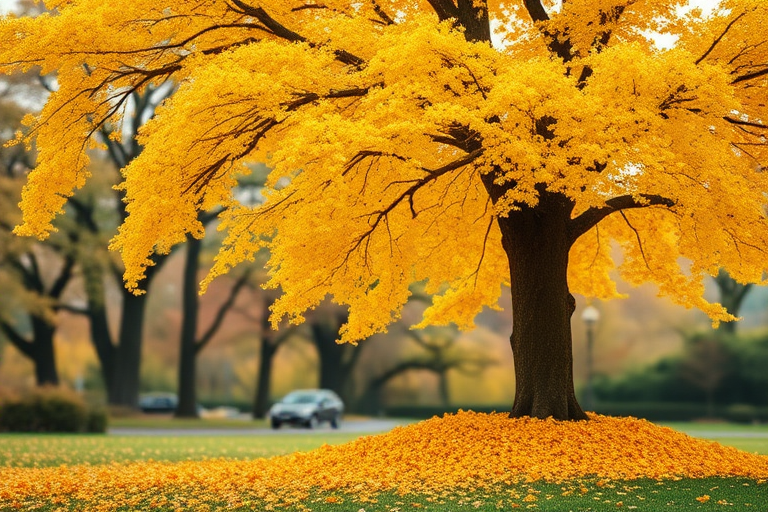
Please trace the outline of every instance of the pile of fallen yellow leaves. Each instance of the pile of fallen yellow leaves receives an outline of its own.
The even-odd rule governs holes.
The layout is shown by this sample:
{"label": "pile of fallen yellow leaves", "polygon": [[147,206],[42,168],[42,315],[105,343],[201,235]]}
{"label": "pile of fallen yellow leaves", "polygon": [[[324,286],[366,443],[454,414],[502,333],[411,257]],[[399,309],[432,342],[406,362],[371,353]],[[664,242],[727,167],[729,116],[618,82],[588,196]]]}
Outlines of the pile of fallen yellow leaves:
{"label": "pile of fallen yellow leaves", "polygon": [[623,480],[642,478],[664,479],[682,477],[741,476],[759,479],[768,477],[768,458],[699,439],[642,420],[593,415],[591,421],[565,422],[525,418],[509,419],[505,414],[458,413],[395,429],[387,434],[365,437],[342,446],[323,446],[311,452],[251,461],[216,460],[197,462],[167,463],[146,462],[100,466],[77,466],[39,469],[11,468],[0,470],[0,504],[31,498],[98,500],[103,504],[128,502],[188,489],[202,502],[213,497],[237,504],[245,493],[268,503],[293,503],[311,496],[315,490],[342,491],[364,500],[382,491],[436,495],[455,489],[476,490],[506,484],[544,480],[554,482],[587,477]]}

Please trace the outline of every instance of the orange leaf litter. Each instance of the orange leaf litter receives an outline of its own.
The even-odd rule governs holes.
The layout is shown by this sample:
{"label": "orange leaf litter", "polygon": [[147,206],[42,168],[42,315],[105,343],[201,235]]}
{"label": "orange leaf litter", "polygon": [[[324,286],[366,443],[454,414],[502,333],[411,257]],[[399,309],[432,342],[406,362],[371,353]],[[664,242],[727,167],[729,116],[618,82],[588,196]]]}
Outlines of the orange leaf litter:
{"label": "orange leaf litter", "polygon": [[590,421],[564,422],[526,418],[510,419],[504,414],[459,413],[395,429],[387,434],[364,437],[344,445],[323,447],[310,452],[250,461],[213,460],[172,463],[144,462],[98,466],[63,466],[55,468],[8,468],[0,470],[0,503],[29,498],[109,499],[117,502],[136,495],[154,495],[192,487],[197,495],[239,501],[244,493],[271,503],[294,503],[312,496],[313,490],[342,491],[366,500],[381,491],[435,495],[456,489],[474,490],[508,484],[541,480],[556,482],[583,477],[628,480],[640,478],[665,479],[682,477],[739,476],[761,479],[768,477],[768,457],[751,454],[713,442],[697,439],[643,420],[592,415]]}

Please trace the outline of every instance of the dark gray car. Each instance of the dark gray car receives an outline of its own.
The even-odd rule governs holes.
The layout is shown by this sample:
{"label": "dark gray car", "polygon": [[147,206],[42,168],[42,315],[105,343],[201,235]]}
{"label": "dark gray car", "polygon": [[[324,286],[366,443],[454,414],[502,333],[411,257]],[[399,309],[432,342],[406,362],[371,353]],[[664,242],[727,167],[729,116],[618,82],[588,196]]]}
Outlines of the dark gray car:
{"label": "dark gray car", "polygon": [[332,428],[338,428],[344,411],[344,404],[337,394],[330,390],[321,389],[297,390],[288,394],[281,400],[272,406],[268,414],[272,429],[276,429],[285,423],[304,426],[310,428],[316,428],[321,422],[328,422]]}

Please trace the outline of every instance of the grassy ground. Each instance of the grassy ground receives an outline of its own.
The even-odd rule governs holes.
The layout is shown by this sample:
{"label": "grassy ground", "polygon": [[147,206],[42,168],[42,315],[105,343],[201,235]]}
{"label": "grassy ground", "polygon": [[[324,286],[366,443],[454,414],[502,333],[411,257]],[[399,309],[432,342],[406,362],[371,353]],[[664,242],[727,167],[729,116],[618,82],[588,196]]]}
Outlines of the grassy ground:
{"label": "grassy ground", "polygon": [[12,503],[5,509],[0,499],[0,510],[33,509],[47,512],[67,510],[74,511],[91,509],[97,504],[105,510],[131,511],[136,510],[174,511],[181,510],[273,510],[327,512],[404,512],[425,510],[439,512],[493,512],[518,510],[534,510],[544,512],[601,512],[627,510],[638,512],[659,512],[720,511],[725,510],[765,512],[768,508],[768,484],[741,478],[708,478],[671,481],[640,480],[627,482],[607,482],[588,479],[558,484],[542,483],[520,484],[476,491],[457,491],[429,496],[423,495],[400,495],[390,492],[379,493],[373,500],[361,500],[341,492],[316,491],[300,504],[272,507],[257,497],[247,488],[217,498],[209,493],[201,492],[193,486],[184,486],[170,490],[134,495],[124,493],[115,506],[111,506],[103,500],[30,499]]}
{"label": "grassy ground", "polygon": [[254,420],[235,418],[214,418],[196,419],[174,418],[169,415],[144,415],[119,418],[110,418],[109,425],[110,428],[136,428],[177,430],[178,429],[239,429],[248,430],[268,427],[266,420]]}
{"label": "grassy ground", "polygon": [[253,435],[179,436],[143,436],[63,435],[6,434],[0,435],[0,467],[50,467],[65,464],[107,464],[113,462],[148,461],[148,460],[173,462],[185,460],[202,460],[221,457],[236,459],[249,459],[282,455],[299,451],[308,451],[325,444],[333,445],[345,443],[360,436],[355,434],[324,433],[318,434],[257,436]]}
{"label": "grassy ground", "polygon": [[[668,423],[663,425],[696,437],[710,438],[710,434],[717,433],[718,435],[712,439],[724,445],[731,446],[752,453],[768,455],[768,425],[751,425],[720,423]],[[739,437],[739,435],[765,435],[765,437]],[[729,437],[727,433],[732,433],[734,437]]]}
{"label": "grassy ground", "polygon": [[[548,484],[540,482],[516,484],[490,490],[467,492],[457,490],[441,496],[378,494],[375,503],[363,502],[343,493],[315,491],[302,504],[279,509],[324,512],[406,512],[424,509],[441,512],[476,511],[484,512],[519,509],[556,512],[573,511],[603,511],[630,510],[638,512],[731,510],[768,512],[768,482],[740,478],[685,479],[676,481],[639,480],[606,482],[588,478],[560,484]],[[221,457],[233,459],[250,459],[310,450],[325,444],[342,444],[359,436],[352,434],[323,432],[314,434],[257,436],[253,435],[181,436],[47,435],[0,435],[0,479],[4,467],[45,467],[81,464],[104,464],[113,462],[202,460]],[[136,494],[124,493],[118,503],[106,510],[220,510],[266,510],[268,505],[256,497],[248,485],[226,496],[207,495],[193,484],[185,484],[176,489]],[[92,509],[98,503],[65,499],[31,500],[16,502],[0,499],[0,511],[18,509],[47,511]],[[670,426],[693,435],[716,431],[738,434],[746,432],[768,433],[768,426],[750,426],[719,424],[675,424]],[[749,438],[727,437],[717,441],[749,451],[768,455],[768,438]],[[123,425],[148,428],[159,422],[156,418],[148,421]],[[203,424],[206,429],[209,422],[225,429],[231,420],[208,420]],[[173,428],[180,428],[176,422],[184,424],[184,420],[165,421]],[[200,423],[188,423],[200,427]]]}
{"label": "grassy ground", "polygon": [[[356,434],[324,432],[316,434],[286,435],[277,434],[268,436],[248,435],[182,436],[152,436],[0,434],[0,467],[47,467],[65,464],[71,465],[84,463],[95,464],[149,460],[162,461],[200,460],[221,457],[237,459],[248,459],[281,455],[298,451],[308,451],[325,444],[333,445],[348,442],[360,436]],[[768,438],[733,438],[716,439],[722,444],[735,447],[753,453],[768,455]],[[693,435],[705,431],[695,424],[678,424],[675,428]],[[718,430],[743,432],[740,426],[724,426]],[[750,431],[768,432],[768,426],[762,426]]]}
{"label": "grassy ground", "polygon": [[722,432],[745,433],[759,433],[768,435],[768,424],[742,424],[719,422],[660,422],[659,425],[667,426],[676,430],[694,435],[699,432]]}

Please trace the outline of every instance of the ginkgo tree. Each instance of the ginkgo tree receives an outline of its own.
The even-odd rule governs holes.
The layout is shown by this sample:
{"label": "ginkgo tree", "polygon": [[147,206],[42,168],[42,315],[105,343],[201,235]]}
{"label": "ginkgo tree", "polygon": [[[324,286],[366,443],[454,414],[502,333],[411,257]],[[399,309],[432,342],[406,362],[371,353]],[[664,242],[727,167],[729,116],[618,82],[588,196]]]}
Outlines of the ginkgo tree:
{"label": "ginkgo tree", "polygon": [[[38,66],[43,73],[57,72],[58,88],[40,114],[29,118],[16,140],[24,144],[36,139],[40,160],[23,193],[21,235],[46,236],[66,200],[87,179],[87,151],[101,125],[119,122],[131,93],[170,79],[180,87],[141,131],[142,154],[123,170],[128,217],[111,245],[124,255],[126,285],[138,292],[151,255],[204,232],[197,213],[221,205],[220,227],[227,232],[215,266],[203,285],[266,246],[271,251],[269,284],[284,292],[272,308],[273,321],[298,321],[327,296],[350,308],[340,341],[354,343],[382,330],[399,316],[412,284],[419,281],[433,298],[420,326],[455,323],[466,330],[484,306],[495,307],[504,284],[511,285],[516,393],[511,415],[585,419],[573,391],[570,319],[576,305],[572,293],[605,299],[619,295],[611,278],[613,245],[624,249],[619,273],[629,283],[656,282],[662,295],[707,313],[715,323],[733,319],[723,307],[703,300],[703,279],[723,269],[740,282],[760,282],[767,268],[768,226],[765,213],[768,99],[768,9],[762,0],[727,0],[707,13],[680,0],[225,0],[47,0],[50,13],[34,18],[4,18],[0,24],[0,62],[5,73]],[[261,205],[241,204],[233,190],[251,162],[265,162],[272,169]]]}

